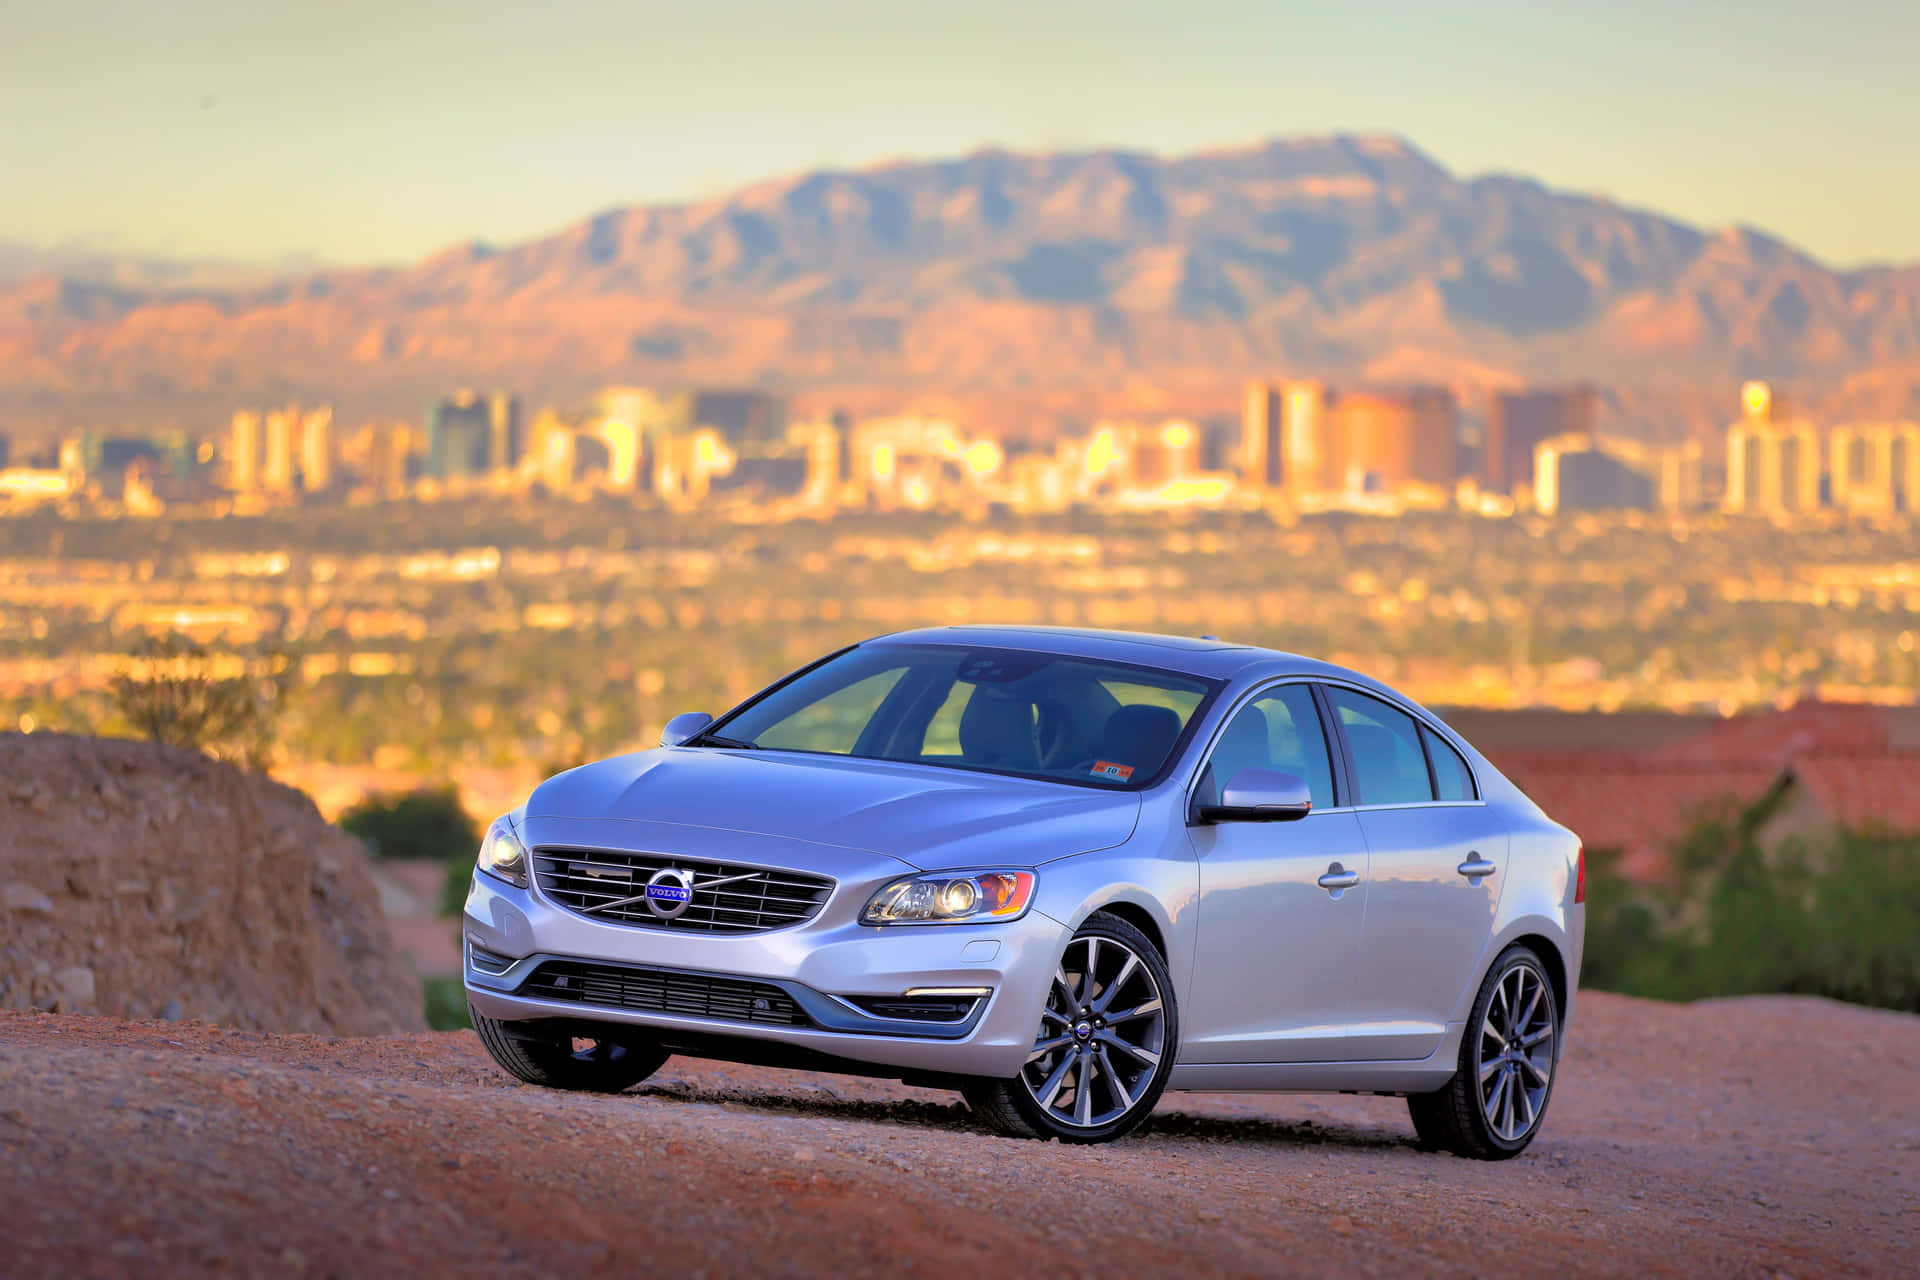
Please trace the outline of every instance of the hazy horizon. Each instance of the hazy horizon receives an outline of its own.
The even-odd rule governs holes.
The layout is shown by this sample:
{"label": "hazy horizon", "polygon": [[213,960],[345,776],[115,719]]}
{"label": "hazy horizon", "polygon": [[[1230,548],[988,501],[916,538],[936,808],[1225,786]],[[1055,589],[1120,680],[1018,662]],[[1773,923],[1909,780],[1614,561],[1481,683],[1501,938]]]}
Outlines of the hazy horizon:
{"label": "hazy horizon", "polygon": [[1396,134],[1462,177],[1507,172],[1711,229],[1739,225],[1779,238],[1837,268],[1920,261],[1920,184],[1893,179],[1920,162],[1920,90],[1900,64],[1920,38],[1920,8],[1872,2],[1812,23],[1778,0],[1751,5],[1736,25],[1712,14],[1672,13],[1640,0],[1572,15],[1496,0],[1444,15],[1404,0],[1343,10],[1196,0],[1173,17],[1147,4],[972,5],[965,12],[909,13],[869,0],[821,4],[804,13],[746,0],[687,6],[377,6],[361,2],[277,11],[199,0],[163,11],[139,5],[82,4],[21,14],[0,65],[0,103],[17,126],[0,138],[0,165],[34,177],[0,209],[0,245],[272,269],[409,262],[460,242],[519,243],[613,206],[696,200],[792,173],[951,157],[993,147],[1019,151],[1122,149],[1177,155],[1316,133]]}

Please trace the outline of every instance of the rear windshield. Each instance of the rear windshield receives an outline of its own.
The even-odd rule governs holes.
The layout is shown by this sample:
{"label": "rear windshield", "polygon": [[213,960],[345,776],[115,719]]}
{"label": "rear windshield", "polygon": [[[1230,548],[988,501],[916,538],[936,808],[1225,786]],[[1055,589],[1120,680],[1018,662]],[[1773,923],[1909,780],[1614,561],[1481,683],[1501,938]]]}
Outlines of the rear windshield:
{"label": "rear windshield", "polygon": [[814,752],[1010,774],[1112,789],[1137,789],[1158,777],[1219,684],[1180,673],[1108,662],[998,648],[887,645],[857,648],[835,657],[741,707],[693,744]]}

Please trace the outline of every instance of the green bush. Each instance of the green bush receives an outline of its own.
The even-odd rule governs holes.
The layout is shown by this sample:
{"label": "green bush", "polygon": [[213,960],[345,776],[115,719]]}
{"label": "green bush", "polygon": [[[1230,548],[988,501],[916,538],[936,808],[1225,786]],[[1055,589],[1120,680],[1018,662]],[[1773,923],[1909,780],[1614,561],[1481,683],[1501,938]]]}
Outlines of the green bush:
{"label": "green bush", "polygon": [[481,837],[477,822],[464,808],[454,787],[413,791],[398,796],[374,795],[343,812],[337,825],[364,842],[375,856],[389,858],[473,859]]}
{"label": "green bush", "polygon": [[463,981],[459,976],[446,976],[429,979],[424,983],[425,1019],[431,1030],[456,1030],[470,1028],[471,1022]]}
{"label": "green bush", "polygon": [[1701,822],[1675,849],[1673,883],[1648,891],[1621,881],[1606,855],[1589,856],[1588,928],[1583,981],[1588,986],[1674,1000],[1757,993],[1807,994],[1920,1013],[1920,836],[1843,830],[1813,845],[1793,840],[1765,849],[1757,833],[1770,807],[1765,803],[1750,810]]}
{"label": "green bush", "polygon": [[339,827],[363,841],[375,857],[435,859],[444,863],[447,872],[439,911],[444,915],[458,916],[464,902],[481,836],[480,824],[465,810],[454,787],[418,790],[397,796],[375,795],[345,811],[338,821]]}

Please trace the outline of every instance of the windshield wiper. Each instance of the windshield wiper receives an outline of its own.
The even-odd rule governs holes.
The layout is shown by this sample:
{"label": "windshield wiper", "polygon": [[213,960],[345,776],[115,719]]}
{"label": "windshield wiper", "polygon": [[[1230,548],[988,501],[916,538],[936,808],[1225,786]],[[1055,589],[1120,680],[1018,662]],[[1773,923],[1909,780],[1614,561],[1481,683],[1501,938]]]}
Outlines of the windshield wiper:
{"label": "windshield wiper", "polygon": [[701,745],[718,747],[728,749],[760,749],[759,744],[743,739],[738,739],[710,733],[703,733],[696,738],[691,745]]}

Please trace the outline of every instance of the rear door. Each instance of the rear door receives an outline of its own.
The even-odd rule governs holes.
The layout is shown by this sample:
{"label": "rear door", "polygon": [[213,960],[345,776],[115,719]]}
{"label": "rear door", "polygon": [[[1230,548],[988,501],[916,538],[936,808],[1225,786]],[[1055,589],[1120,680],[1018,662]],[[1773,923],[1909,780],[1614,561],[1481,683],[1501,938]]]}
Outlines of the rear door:
{"label": "rear door", "polygon": [[1193,978],[1182,1008],[1181,1061],[1189,1063],[1267,1063],[1341,1061],[1354,1055],[1349,993],[1356,979],[1367,889],[1367,850],[1355,813],[1341,803],[1340,783],[1324,722],[1308,683],[1272,685],[1233,711],[1196,784],[1194,801],[1205,803],[1242,768],[1279,769],[1303,778],[1313,795],[1313,813],[1288,822],[1229,822],[1189,826],[1201,886]]}
{"label": "rear door", "polygon": [[1470,768],[1440,732],[1400,707],[1343,685],[1322,685],[1344,753],[1358,820],[1368,846],[1370,884],[1352,1016],[1365,1027],[1365,1056],[1380,1059],[1423,1059],[1439,1045],[1452,1010],[1470,981],[1492,929],[1508,852],[1508,833],[1478,796]]}

